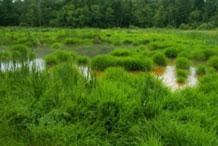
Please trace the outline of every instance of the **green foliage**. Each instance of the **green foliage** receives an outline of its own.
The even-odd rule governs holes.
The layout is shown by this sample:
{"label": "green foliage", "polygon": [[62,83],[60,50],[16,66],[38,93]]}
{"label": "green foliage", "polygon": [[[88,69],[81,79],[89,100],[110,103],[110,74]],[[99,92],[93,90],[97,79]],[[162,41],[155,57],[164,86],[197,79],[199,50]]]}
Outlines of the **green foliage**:
{"label": "green foliage", "polygon": [[[133,29],[134,28],[136,29],[140,27],[175,27],[186,30],[194,28],[203,29],[211,29],[217,26],[217,7],[216,0],[202,1],[204,0],[191,0],[187,1],[177,0],[172,2],[159,0],[155,3],[152,1],[145,1],[135,0],[134,2],[121,0],[117,1],[104,2],[103,0],[94,0],[93,3],[87,3],[87,1],[80,1],[76,3],[69,3],[68,1],[60,2],[56,0],[53,3],[48,0],[38,3],[33,0],[29,1],[26,0],[22,1],[1,1],[0,6],[0,19],[1,17],[0,26],[30,26],[71,27],[77,28],[86,27],[99,27],[103,28],[122,27]],[[132,40],[126,39],[123,44],[134,44]],[[93,43],[97,44],[101,43],[101,40],[94,38]]]}
{"label": "green foliage", "polygon": [[162,66],[166,66],[167,64],[167,60],[165,56],[166,55],[162,55],[164,54],[157,52],[159,53],[156,53],[153,57],[154,64],[155,63],[158,65]]}
{"label": "green foliage", "polygon": [[83,65],[84,65],[88,64],[90,59],[88,57],[84,56],[78,56],[77,59],[78,64]]}
{"label": "green foliage", "polygon": [[99,55],[101,56],[96,56],[92,61],[92,68],[96,70],[100,70],[102,71],[109,67],[122,67],[127,70],[130,71],[150,71],[152,67],[152,61],[149,59],[144,59],[142,60],[137,58],[129,57],[122,57],[122,58],[110,56],[111,55]]}
{"label": "green foliage", "polygon": [[181,83],[185,83],[187,79],[188,75],[189,72],[187,70],[181,69],[177,69],[176,73],[177,77],[177,82]]}
{"label": "green foliage", "polygon": [[69,62],[67,63],[72,63],[76,61],[76,57],[75,53],[71,52],[63,51],[57,51],[53,53],[46,56],[45,55],[45,60],[47,65],[50,66],[56,65],[60,63],[65,63]]}
{"label": "green foliage", "polygon": [[28,49],[27,46],[23,45],[15,45],[14,47],[13,45],[10,51],[11,51],[11,57],[12,57],[11,59],[16,62],[16,61],[24,63],[26,61],[30,60],[34,58],[34,52],[33,54],[32,50]]}
{"label": "green foliage", "polygon": [[131,51],[130,51],[126,49],[117,49],[111,52],[113,53],[110,53],[114,56],[120,57],[124,57],[131,56]]}
{"label": "green foliage", "polygon": [[211,23],[204,23],[200,25],[197,29],[202,30],[208,30],[216,28],[215,27],[215,25]]}
{"label": "green foliage", "polygon": [[92,69],[99,70],[103,71],[104,70],[109,67],[112,67],[116,65],[116,61],[113,59],[115,58],[109,55],[102,55],[100,56],[96,56],[96,57],[92,59],[92,64],[91,62]]}
{"label": "green foliage", "polygon": [[192,53],[192,58],[197,61],[206,61],[211,57],[217,54],[216,53],[214,50],[209,49],[205,49],[203,50],[197,50],[193,52]]}
{"label": "green foliage", "polygon": [[165,55],[169,58],[176,58],[178,54],[178,50],[175,48],[169,48],[165,50]]}
{"label": "green foliage", "polygon": [[72,38],[68,38],[64,40],[64,43],[67,45],[74,45],[78,44],[78,40]]}
{"label": "green foliage", "polygon": [[177,58],[176,61],[176,68],[179,69],[183,69],[188,70],[190,67],[190,63],[188,59],[183,57],[179,57],[181,58]]}
{"label": "green foliage", "polygon": [[59,43],[53,43],[51,47],[54,49],[62,49],[63,48],[63,44]]}
{"label": "green foliage", "polygon": [[[32,145],[36,146],[47,145],[63,145],[94,146],[98,145],[109,146],[115,145],[120,146],[165,146],[202,146],[214,146],[218,145],[217,133],[218,78],[216,70],[216,61],[218,40],[216,31],[185,31],[166,29],[84,29],[18,28],[0,28],[0,54],[1,62],[6,62],[12,59],[10,48],[19,41],[25,44],[29,42],[26,31],[30,33],[34,40],[38,41],[35,51],[42,51],[39,56],[50,51],[46,49],[54,44],[63,42],[67,39],[74,39],[77,45],[68,45],[66,49],[79,51],[80,53],[91,55],[90,59],[93,70],[90,71],[91,76],[89,80],[85,78],[77,64],[88,64],[89,58],[71,52],[50,50],[55,52],[46,57],[47,63],[54,66],[41,71],[21,69],[12,71],[0,72],[0,145]],[[177,69],[176,73],[178,82],[185,83],[189,73],[190,63],[197,69],[198,77],[199,81],[197,86],[193,88],[186,87],[181,90],[171,91],[165,86],[159,78],[147,72],[129,72],[125,70],[136,71],[150,71],[153,62],[150,58],[162,51],[169,58],[176,58]],[[95,20],[101,19],[96,15],[100,12],[99,6],[78,9],[71,5],[66,7],[59,16],[66,25],[78,25],[82,26],[89,23],[84,17],[77,17],[81,12],[84,16],[91,10],[94,14]],[[140,10],[136,9],[137,16],[140,20],[139,26],[152,26],[152,9],[142,5]],[[155,22],[167,23],[161,16],[166,14],[165,7],[158,8],[159,13],[155,15]],[[24,49],[15,49],[18,56],[28,54]],[[109,52],[115,48],[126,48],[117,50],[107,55],[94,56],[98,54],[103,54]],[[114,14],[113,9],[107,8],[107,14]],[[101,40],[96,39],[96,44],[93,40],[96,33]],[[177,0],[177,4],[185,5],[182,0]],[[108,21],[108,25],[114,25],[115,21]],[[131,43],[123,44],[124,40],[130,40]],[[173,23],[181,23],[178,18]],[[126,20],[119,21],[123,26]],[[63,16],[71,19],[66,20],[61,18]],[[95,69],[104,71],[95,73]],[[194,20],[192,25],[197,27]],[[187,7],[180,7],[181,11]],[[149,49],[153,45],[156,49]],[[76,24],[74,17],[78,18]],[[143,13],[139,16],[141,9]],[[102,42],[112,42],[107,44]],[[96,21],[95,26],[99,25]]]}
{"label": "green foliage", "polygon": [[190,25],[182,23],[179,27],[179,29],[186,30],[192,29]]}
{"label": "green foliage", "polygon": [[211,57],[208,61],[209,66],[213,67],[214,69],[218,71],[218,57],[216,55],[215,57]]}
{"label": "green foliage", "polygon": [[200,65],[198,66],[196,71],[197,75],[201,75],[199,76],[204,75],[207,73],[207,69],[205,65]]}

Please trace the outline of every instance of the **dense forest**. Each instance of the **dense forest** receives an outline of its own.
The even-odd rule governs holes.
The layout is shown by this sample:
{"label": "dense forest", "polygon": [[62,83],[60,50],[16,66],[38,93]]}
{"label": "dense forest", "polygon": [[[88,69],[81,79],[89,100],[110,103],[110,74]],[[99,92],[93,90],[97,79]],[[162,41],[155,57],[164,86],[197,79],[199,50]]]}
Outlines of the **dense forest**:
{"label": "dense forest", "polygon": [[218,0],[0,0],[0,26],[35,26],[58,27],[99,27],[103,28],[118,27],[141,27],[145,28],[150,27],[163,27],[190,28],[204,28],[208,29],[218,27]]}

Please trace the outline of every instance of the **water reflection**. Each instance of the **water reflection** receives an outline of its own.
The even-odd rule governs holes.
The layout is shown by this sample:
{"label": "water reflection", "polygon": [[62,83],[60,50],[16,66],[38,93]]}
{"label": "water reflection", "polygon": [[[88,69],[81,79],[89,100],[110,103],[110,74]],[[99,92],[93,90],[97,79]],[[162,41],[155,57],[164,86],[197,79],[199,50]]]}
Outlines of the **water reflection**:
{"label": "water reflection", "polygon": [[[27,65],[27,67],[31,69],[33,68],[39,71],[42,71],[45,67],[45,61],[43,59],[37,58],[31,61],[26,62],[25,65]],[[22,67],[21,63],[14,63],[11,61],[9,62],[4,62],[0,64],[0,69],[2,72],[11,71],[18,69]]]}
{"label": "water reflection", "polygon": [[[153,73],[157,75],[159,79],[161,79],[165,85],[174,90],[180,89],[186,87],[193,87],[197,85],[198,81],[196,73],[196,69],[193,67],[190,68],[190,73],[185,84],[182,85],[177,83],[176,72],[176,67],[174,66],[170,65],[165,68],[159,68],[161,69],[156,68]],[[31,69],[33,68],[39,71],[41,71],[45,69],[46,65],[44,60],[40,58],[38,58],[28,62],[25,64]],[[21,64],[19,63],[13,64],[12,60],[11,62],[4,62],[0,64],[0,70],[4,72],[7,71],[12,71],[21,68]],[[79,70],[87,80],[91,80],[91,70],[89,67],[85,66],[79,66],[78,68]]]}
{"label": "water reflection", "polygon": [[190,68],[190,74],[188,76],[186,83],[182,84],[177,83],[176,72],[176,67],[174,66],[167,66],[164,73],[161,75],[157,77],[160,78],[164,83],[164,84],[173,90],[181,89],[185,87],[192,87],[196,86],[198,81],[196,73],[196,69],[193,67]]}
{"label": "water reflection", "polygon": [[82,74],[87,80],[91,80],[91,71],[89,67],[85,66],[79,66],[79,69]]}

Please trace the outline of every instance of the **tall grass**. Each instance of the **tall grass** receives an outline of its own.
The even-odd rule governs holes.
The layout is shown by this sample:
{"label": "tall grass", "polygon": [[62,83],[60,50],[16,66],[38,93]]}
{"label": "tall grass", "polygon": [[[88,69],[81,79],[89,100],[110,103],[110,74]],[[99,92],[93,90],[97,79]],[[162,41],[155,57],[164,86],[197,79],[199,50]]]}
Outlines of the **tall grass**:
{"label": "tall grass", "polygon": [[[68,48],[80,45],[89,44],[101,45],[104,42],[110,42],[114,45],[122,45],[117,47],[127,48],[124,50],[119,50],[107,55],[102,55],[90,58],[93,69],[105,71],[99,76],[93,74],[92,79],[88,82],[75,65],[78,64],[89,64],[89,58],[68,51],[58,50],[51,54],[45,57],[48,65],[43,71],[23,68],[16,70],[4,72],[0,72],[0,145],[32,145],[36,146],[51,145],[59,145],[96,146],[100,145],[109,146],[138,146],[142,145],[149,146],[218,146],[218,117],[217,113],[218,97],[218,77],[216,69],[216,52],[212,55],[209,49],[216,51],[216,46],[211,45],[207,42],[214,42],[216,45],[216,34],[212,32],[206,32],[206,37],[203,36],[203,32],[198,33],[194,32],[187,32],[172,30],[127,30],[123,29],[103,30],[99,31],[99,37],[94,38],[97,30],[93,29],[43,29],[39,31],[38,29],[30,29],[31,36],[35,38],[40,46],[49,46],[61,40],[65,41],[70,38],[72,39],[66,44]],[[170,91],[158,78],[147,72],[143,72],[139,74],[128,73],[126,70],[143,71],[151,69],[152,65],[151,57],[158,52],[164,52],[167,57],[171,59],[176,58],[177,73],[181,76],[185,76],[191,64],[195,65],[192,61],[195,50],[203,50],[196,46],[201,46],[208,45],[203,53],[208,61],[200,62],[203,67],[198,64],[201,76],[198,85],[194,88],[188,88],[174,92]],[[12,50],[14,54],[7,50],[15,45],[19,37],[25,35],[26,28],[21,29],[3,28],[1,30],[0,36],[5,35],[0,40],[0,45],[11,44],[0,52],[0,56],[1,62],[13,59],[20,62],[25,62],[26,59],[31,59],[31,47],[16,45]],[[139,49],[134,45],[147,45]],[[176,47],[178,52],[173,52],[170,48]],[[201,61],[201,56],[197,56],[197,60]],[[186,58],[177,57],[179,54]]]}

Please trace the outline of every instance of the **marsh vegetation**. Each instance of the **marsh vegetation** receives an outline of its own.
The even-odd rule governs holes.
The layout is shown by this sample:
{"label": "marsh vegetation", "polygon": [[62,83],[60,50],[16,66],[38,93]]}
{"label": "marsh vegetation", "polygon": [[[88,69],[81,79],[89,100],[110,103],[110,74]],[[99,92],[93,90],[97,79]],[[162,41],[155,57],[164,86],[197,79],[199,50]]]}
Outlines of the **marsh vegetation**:
{"label": "marsh vegetation", "polygon": [[37,146],[52,145],[105,146],[195,146],[218,146],[218,73],[218,31],[186,31],[162,29],[54,29],[47,28],[41,29],[19,28],[0,28],[0,116],[0,145],[32,145]]}

